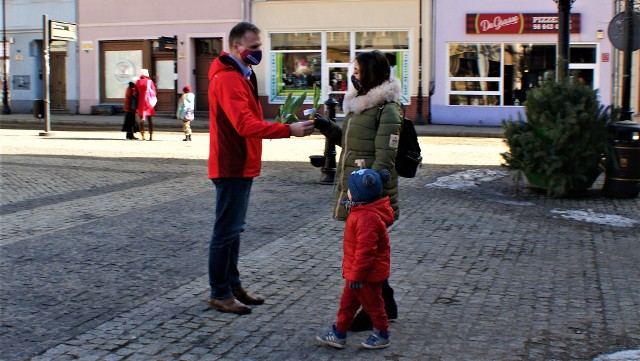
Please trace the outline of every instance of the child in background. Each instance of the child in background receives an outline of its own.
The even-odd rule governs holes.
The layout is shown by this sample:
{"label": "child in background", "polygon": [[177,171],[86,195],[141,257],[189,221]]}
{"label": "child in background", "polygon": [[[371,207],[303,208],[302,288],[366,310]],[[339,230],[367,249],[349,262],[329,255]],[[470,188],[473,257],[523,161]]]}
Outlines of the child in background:
{"label": "child in background", "polygon": [[384,169],[380,174],[370,169],[362,169],[351,173],[348,179],[348,201],[346,205],[349,211],[344,232],[343,255],[342,265],[345,282],[340,302],[337,321],[327,333],[316,336],[316,340],[326,345],[341,349],[345,347],[347,334],[356,313],[361,306],[371,317],[374,329],[368,339],[361,343],[362,347],[369,349],[387,348],[390,344],[388,325],[389,325],[382,296],[382,282],[390,277],[390,243],[387,229],[394,221],[394,213],[388,197],[381,198],[383,181],[390,179],[390,173]]}
{"label": "child in background", "polygon": [[190,125],[191,121],[194,120],[195,100],[195,95],[191,91],[191,87],[187,84],[183,89],[183,93],[178,103],[177,119],[182,120],[183,128],[185,135],[184,141],[191,141],[191,135],[192,133]]}

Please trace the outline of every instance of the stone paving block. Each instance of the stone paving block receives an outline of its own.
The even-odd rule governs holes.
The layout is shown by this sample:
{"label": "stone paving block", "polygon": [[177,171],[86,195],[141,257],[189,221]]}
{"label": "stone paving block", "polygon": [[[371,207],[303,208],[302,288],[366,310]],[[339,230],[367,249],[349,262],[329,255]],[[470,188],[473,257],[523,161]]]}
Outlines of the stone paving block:
{"label": "stone paving block", "polygon": [[[42,170],[52,171],[51,183],[22,190],[16,186],[0,204],[3,215],[0,268],[4,281],[0,301],[10,311],[13,332],[0,331],[1,360],[7,349],[25,359],[38,353],[53,359],[93,357],[133,360],[219,359],[240,360],[413,360],[430,359],[519,360],[588,360],[603,352],[640,347],[640,316],[637,308],[640,272],[638,254],[627,251],[637,245],[638,225],[627,229],[551,217],[549,209],[587,208],[637,219],[639,201],[624,202],[593,197],[585,200],[554,200],[527,193],[515,194],[508,178],[480,185],[474,190],[459,191],[423,187],[440,176],[452,174],[469,166],[427,165],[415,179],[401,179],[402,219],[389,229],[392,242],[392,282],[400,312],[399,319],[391,324],[393,344],[389,349],[371,352],[356,348],[367,333],[353,334],[345,351],[334,350],[315,344],[314,335],[334,322],[342,285],[340,264],[342,223],[330,219],[331,187],[317,185],[317,170],[295,162],[265,162],[262,176],[255,181],[247,230],[243,233],[241,272],[247,288],[267,297],[266,305],[254,307],[253,314],[240,317],[207,310],[206,256],[212,223],[213,191],[202,162],[179,159],[134,159],[125,163],[115,158],[34,156],[16,155],[4,164],[15,175],[7,180],[15,183],[36,178]],[[188,213],[188,224],[174,217]],[[45,275],[33,271],[45,267],[51,270]],[[22,331],[22,325],[40,325]]]}

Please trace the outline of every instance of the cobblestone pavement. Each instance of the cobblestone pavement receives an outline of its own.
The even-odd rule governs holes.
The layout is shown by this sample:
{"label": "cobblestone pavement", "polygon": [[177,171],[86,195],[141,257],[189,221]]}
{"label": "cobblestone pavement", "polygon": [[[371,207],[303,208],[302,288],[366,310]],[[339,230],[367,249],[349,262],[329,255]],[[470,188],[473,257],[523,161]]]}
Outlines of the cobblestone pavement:
{"label": "cobblestone pavement", "polygon": [[[640,348],[640,200],[606,199],[595,188],[582,198],[553,200],[522,188],[517,192],[510,176],[499,167],[500,139],[421,138],[427,161],[415,179],[401,179],[401,218],[390,230],[392,242],[392,283],[399,307],[399,318],[391,323],[392,347],[374,352],[356,348],[368,333],[351,333],[346,350],[329,349],[316,344],[314,336],[334,322],[342,285],[340,266],[342,223],[330,219],[331,186],[317,184],[320,173],[305,158],[324,149],[322,137],[266,141],[263,175],[255,180],[246,232],[242,237],[241,272],[246,288],[267,297],[266,305],[254,307],[252,315],[236,316],[208,310],[207,253],[213,218],[214,188],[206,177],[207,136],[199,133],[192,142],[182,142],[180,133],[158,133],[152,142],[124,141],[120,132],[56,132],[55,137],[38,137],[37,132],[0,129],[1,160],[0,237],[0,360],[522,360],[591,360],[598,355]],[[584,216],[582,221],[562,216],[573,211]],[[465,184],[453,188],[457,178]]]}

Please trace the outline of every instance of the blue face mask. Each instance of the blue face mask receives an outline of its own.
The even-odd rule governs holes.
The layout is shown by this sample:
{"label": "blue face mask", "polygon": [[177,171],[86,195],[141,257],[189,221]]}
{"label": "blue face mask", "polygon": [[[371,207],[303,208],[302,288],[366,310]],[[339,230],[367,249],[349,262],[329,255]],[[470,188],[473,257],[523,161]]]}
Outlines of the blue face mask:
{"label": "blue face mask", "polygon": [[246,49],[240,53],[241,58],[247,63],[253,65],[257,65],[260,63],[262,56],[262,50],[257,50],[251,51],[250,49]]}
{"label": "blue face mask", "polygon": [[350,213],[352,204],[352,201],[348,200],[348,198],[345,198],[340,202],[342,206],[346,209],[347,213]]}
{"label": "blue face mask", "polygon": [[358,93],[362,90],[362,86],[360,81],[354,76],[356,75],[352,75],[351,78],[351,82],[354,87]]}

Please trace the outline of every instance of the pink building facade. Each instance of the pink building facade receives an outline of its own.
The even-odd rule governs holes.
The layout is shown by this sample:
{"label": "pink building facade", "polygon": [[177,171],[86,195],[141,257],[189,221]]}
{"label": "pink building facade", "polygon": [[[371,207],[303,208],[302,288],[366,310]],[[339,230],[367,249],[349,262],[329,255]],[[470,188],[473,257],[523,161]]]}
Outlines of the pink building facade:
{"label": "pink building facade", "polygon": [[228,32],[237,22],[250,19],[250,0],[200,0],[181,2],[158,0],[151,2],[114,0],[106,5],[103,1],[95,0],[78,1],[78,16],[79,32],[78,37],[79,57],[79,113],[86,114],[96,110],[96,106],[121,107],[126,86],[143,67],[149,70],[158,90],[158,100],[157,111],[173,112],[175,108],[176,97],[185,85],[190,85],[196,95],[197,110],[208,110],[207,91],[208,82],[207,74],[211,61],[220,54],[226,46]]}

